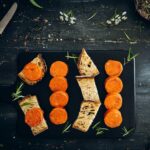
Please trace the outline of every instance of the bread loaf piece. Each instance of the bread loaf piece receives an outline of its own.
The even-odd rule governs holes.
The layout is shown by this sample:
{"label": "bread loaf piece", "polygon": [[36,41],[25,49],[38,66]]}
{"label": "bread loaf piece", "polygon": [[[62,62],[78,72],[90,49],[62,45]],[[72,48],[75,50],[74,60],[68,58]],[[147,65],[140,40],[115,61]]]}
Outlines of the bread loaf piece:
{"label": "bread loaf piece", "polygon": [[97,88],[96,86],[94,77],[80,76],[76,76],[77,81],[81,90],[83,97],[84,100],[87,101],[92,101],[100,103],[100,100]]}
{"label": "bread loaf piece", "polygon": [[77,129],[83,132],[87,132],[89,129],[94,119],[95,118],[100,106],[100,103],[98,103],[90,101],[83,101],[81,104],[80,111],[77,118],[74,123],[73,126],[73,128]]}
{"label": "bread loaf piece", "polygon": [[41,80],[42,80],[42,79],[44,76],[47,70],[47,67],[44,59],[43,59],[41,54],[38,54],[37,57],[36,57],[29,63],[33,63],[37,65],[38,65],[38,67],[42,70],[43,74],[43,77],[39,80],[35,81],[31,81],[26,78],[23,73],[23,69],[19,74],[18,72],[18,75],[25,83],[29,85],[33,85],[37,83]]}
{"label": "bread loaf piece", "polygon": [[[23,98],[23,99],[19,101],[19,104],[24,114],[25,116],[26,114],[26,112],[30,109],[34,108],[35,107],[40,108],[38,101],[36,96],[27,96]],[[34,136],[41,133],[42,132],[43,132],[48,129],[48,126],[44,118],[43,118],[42,122],[37,126],[33,127],[31,127],[31,130]]]}
{"label": "bread loaf piece", "polygon": [[78,60],[77,66],[79,71],[80,75],[93,76],[95,76],[99,74],[99,72],[96,66],[90,57],[87,53],[85,49],[83,48]]}

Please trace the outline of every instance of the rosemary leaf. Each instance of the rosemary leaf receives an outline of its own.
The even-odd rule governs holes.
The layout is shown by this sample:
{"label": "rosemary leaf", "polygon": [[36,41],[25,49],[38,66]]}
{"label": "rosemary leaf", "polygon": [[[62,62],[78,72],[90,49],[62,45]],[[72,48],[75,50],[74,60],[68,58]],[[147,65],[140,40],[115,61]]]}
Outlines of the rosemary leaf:
{"label": "rosemary leaf", "polygon": [[99,128],[96,129],[96,131],[108,131],[110,129],[104,128],[99,127]]}
{"label": "rosemary leaf", "polygon": [[129,48],[127,59],[127,61],[130,61],[131,53],[131,48]]}
{"label": "rosemary leaf", "polygon": [[42,9],[43,7],[40,5],[34,0],[29,0],[32,5],[38,8]]}
{"label": "rosemary leaf", "polygon": [[68,59],[66,60],[71,59],[73,59],[76,64],[76,59],[78,59],[78,57],[74,54],[70,55],[68,51],[67,50],[67,55],[65,57]]}
{"label": "rosemary leaf", "polygon": [[97,135],[101,135],[105,132],[104,131],[100,131],[95,134]]}
{"label": "rosemary leaf", "polygon": [[32,105],[34,104],[27,102],[24,103],[20,106],[22,107]]}
{"label": "rosemary leaf", "polygon": [[92,128],[93,129],[95,129],[101,122],[100,121],[96,123]]}
{"label": "rosemary leaf", "polygon": [[67,122],[62,132],[62,134],[70,132],[69,130],[72,124],[70,124]]}
{"label": "rosemary leaf", "polygon": [[95,12],[92,16],[87,19],[88,21],[95,17],[97,14],[97,12]]}
{"label": "rosemary leaf", "polygon": [[132,41],[129,35],[124,31],[124,33],[128,41]]}
{"label": "rosemary leaf", "polygon": [[134,129],[134,128],[128,130],[125,126],[121,129],[125,132],[121,135],[124,137],[130,134]]}

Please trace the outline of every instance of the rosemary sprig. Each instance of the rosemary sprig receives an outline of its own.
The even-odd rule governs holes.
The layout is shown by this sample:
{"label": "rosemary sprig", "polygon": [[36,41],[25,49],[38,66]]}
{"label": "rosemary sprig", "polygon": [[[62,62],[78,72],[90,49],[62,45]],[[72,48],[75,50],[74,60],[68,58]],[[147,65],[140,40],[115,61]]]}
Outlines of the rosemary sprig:
{"label": "rosemary sprig", "polygon": [[101,126],[101,122],[100,121],[96,123],[92,128],[94,131],[94,128],[96,132],[96,136],[104,134],[104,131],[108,131],[110,129],[102,127]]}
{"label": "rosemary sprig", "polygon": [[135,130],[135,128],[129,129],[128,130],[125,126],[121,129],[125,132],[121,135],[124,137],[128,135],[134,130]]}
{"label": "rosemary sprig", "polygon": [[63,129],[62,134],[70,132],[70,130],[69,130],[72,124],[69,124],[69,122],[67,122]]}
{"label": "rosemary sprig", "polygon": [[42,9],[43,7],[40,5],[34,0],[29,0],[32,5],[38,8]]}
{"label": "rosemary sprig", "polygon": [[88,21],[94,18],[97,14],[97,12],[94,13],[87,19]]}
{"label": "rosemary sprig", "polygon": [[22,83],[15,89],[17,90],[13,93],[12,93],[11,97],[12,95],[13,101],[14,101],[24,97],[22,94],[22,90],[24,83]]}
{"label": "rosemary sprig", "polygon": [[74,54],[70,55],[68,51],[67,50],[67,55],[65,57],[68,59],[66,60],[73,59],[76,64],[76,59],[79,59],[77,58],[79,57]]}
{"label": "rosemary sprig", "polygon": [[139,54],[140,53],[132,54],[132,50],[133,49],[129,48],[128,53],[128,55],[126,59],[124,57],[124,65],[125,65],[136,58]]}

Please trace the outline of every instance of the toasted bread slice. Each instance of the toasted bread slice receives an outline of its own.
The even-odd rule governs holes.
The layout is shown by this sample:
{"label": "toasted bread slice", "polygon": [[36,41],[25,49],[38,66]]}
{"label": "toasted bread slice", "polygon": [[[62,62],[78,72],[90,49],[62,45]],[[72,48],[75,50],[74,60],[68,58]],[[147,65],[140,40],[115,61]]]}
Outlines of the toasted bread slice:
{"label": "toasted bread slice", "polygon": [[47,70],[47,67],[44,59],[43,59],[41,54],[38,54],[37,57],[34,58],[31,62],[39,66],[39,67],[42,71],[43,73],[43,77],[39,80],[35,81],[31,81],[26,78],[23,73],[23,71],[21,71],[18,75],[25,83],[29,85],[33,85],[37,83],[41,80],[42,80],[42,79],[44,76]]}
{"label": "toasted bread slice", "polygon": [[79,71],[80,75],[93,76],[95,76],[99,74],[99,71],[94,63],[90,57],[87,53],[85,49],[83,48],[78,60],[77,66]]}
{"label": "toasted bread slice", "polygon": [[82,76],[76,76],[77,81],[81,90],[83,97],[84,100],[87,101],[92,101],[100,103],[100,100],[97,88],[96,86],[94,77]]}
{"label": "toasted bread slice", "polygon": [[[19,104],[24,114],[25,115],[28,110],[33,108],[36,107],[40,108],[38,101],[36,96],[28,96],[24,97],[21,101],[20,99]],[[42,122],[37,126],[33,127],[31,127],[31,130],[34,136],[43,132],[48,129],[48,126],[44,118],[43,118]]]}
{"label": "toasted bread slice", "polygon": [[77,118],[74,123],[73,125],[73,129],[74,128],[83,132],[87,132],[89,129],[92,123],[96,116],[100,106],[100,103],[98,103],[90,101],[83,101],[81,104],[80,111]]}

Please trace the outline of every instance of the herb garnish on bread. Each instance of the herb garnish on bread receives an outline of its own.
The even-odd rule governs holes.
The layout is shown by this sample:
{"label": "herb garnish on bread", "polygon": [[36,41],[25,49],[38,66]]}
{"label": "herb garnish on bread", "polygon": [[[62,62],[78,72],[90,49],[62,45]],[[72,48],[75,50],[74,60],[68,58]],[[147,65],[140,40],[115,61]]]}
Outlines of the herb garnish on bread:
{"label": "herb garnish on bread", "polygon": [[[38,101],[36,96],[29,96],[31,95],[24,97],[23,99],[19,101],[19,104],[25,116],[25,122],[29,125],[34,136],[43,132],[48,129],[48,126],[43,116],[43,112],[39,105]],[[34,118],[34,114],[33,114],[36,109],[36,117],[35,117]],[[39,114],[40,112],[42,113],[40,114]],[[28,116],[25,115],[29,114],[28,115]],[[32,111],[31,113],[29,112]],[[40,115],[38,116],[38,115],[38,114]],[[38,117],[37,119],[37,115]],[[36,120],[34,119],[36,118]]]}
{"label": "herb garnish on bread", "polygon": [[44,76],[47,70],[47,67],[44,59],[43,59],[41,54],[38,54],[37,57],[34,58],[34,59],[24,66],[24,67],[18,75],[25,83],[29,85],[33,85],[39,82]]}

